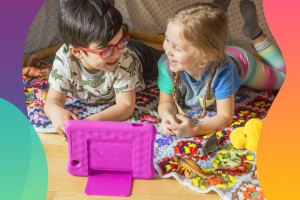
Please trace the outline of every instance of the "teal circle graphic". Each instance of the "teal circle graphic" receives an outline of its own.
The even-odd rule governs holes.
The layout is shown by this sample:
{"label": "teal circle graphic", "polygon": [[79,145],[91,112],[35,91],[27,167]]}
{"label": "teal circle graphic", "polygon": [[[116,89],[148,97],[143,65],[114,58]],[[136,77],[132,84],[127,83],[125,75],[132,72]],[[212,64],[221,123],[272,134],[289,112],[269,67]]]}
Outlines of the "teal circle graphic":
{"label": "teal circle graphic", "polygon": [[46,199],[48,180],[48,175],[47,164],[44,151],[39,138],[36,132],[29,122],[26,116],[12,104],[5,100],[0,98],[0,132],[1,136],[0,141],[0,156],[1,160],[0,169],[1,176],[0,181],[1,192],[0,193],[0,199],[7,199],[12,200],[16,199],[29,200],[37,200]]}

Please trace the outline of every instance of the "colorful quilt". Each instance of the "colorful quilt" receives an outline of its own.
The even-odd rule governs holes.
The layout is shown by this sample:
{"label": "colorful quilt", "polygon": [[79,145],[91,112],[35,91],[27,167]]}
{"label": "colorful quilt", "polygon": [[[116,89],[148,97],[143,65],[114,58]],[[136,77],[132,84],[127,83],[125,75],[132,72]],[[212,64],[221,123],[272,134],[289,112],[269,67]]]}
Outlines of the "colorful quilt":
{"label": "colorful quilt", "polygon": [[[135,114],[127,121],[134,122],[153,123],[157,128],[157,134],[155,142],[154,155],[154,165],[159,175],[164,178],[173,177],[181,183],[198,192],[205,193],[211,191],[215,191],[220,195],[222,199],[265,199],[263,193],[256,175],[256,167],[255,163],[256,157],[253,152],[242,150],[234,150],[230,143],[229,136],[232,130],[237,127],[244,125],[246,121],[252,118],[264,118],[266,115],[276,95],[275,91],[256,91],[246,88],[241,88],[236,95],[236,106],[234,119],[232,124],[221,131],[216,133],[218,146],[217,150],[213,152],[204,154],[201,151],[209,136],[202,136],[191,138],[178,138],[162,134],[159,128],[160,119],[158,117],[157,109],[159,92],[155,80],[146,82],[147,86],[145,90],[137,94],[137,105],[135,109]],[[48,88],[47,82],[47,78],[34,79],[30,81],[24,78],[24,92],[26,97],[28,116],[31,123],[37,132],[46,132],[51,133],[55,132],[49,120],[44,114],[43,107]],[[68,97],[65,105],[66,109],[70,110],[80,118],[84,118],[89,115],[101,111],[111,105],[88,105],[80,100]],[[175,159],[175,155],[180,157],[193,159],[201,167],[202,173],[208,176],[213,175],[220,177],[222,182],[198,176],[192,173],[189,177],[181,170],[178,163]],[[190,117],[201,113],[201,110],[186,110],[187,115]],[[214,110],[209,110],[207,117],[211,117],[216,114]]]}

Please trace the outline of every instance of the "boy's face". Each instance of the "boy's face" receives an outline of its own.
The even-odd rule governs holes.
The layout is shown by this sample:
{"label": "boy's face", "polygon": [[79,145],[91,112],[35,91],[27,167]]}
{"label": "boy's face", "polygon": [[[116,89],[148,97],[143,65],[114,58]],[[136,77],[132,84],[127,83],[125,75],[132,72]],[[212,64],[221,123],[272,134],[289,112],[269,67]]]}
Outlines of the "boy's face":
{"label": "boy's face", "polygon": [[[125,48],[119,50],[115,47],[114,50],[111,56],[107,58],[103,59],[100,55],[93,53],[88,52],[84,53],[83,50],[79,50],[75,48],[70,45],[69,49],[72,54],[77,57],[88,72],[93,74],[98,72],[100,71],[104,71],[108,72],[113,71],[118,64],[123,53],[124,53],[125,49]],[[118,43],[123,37],[123,32],[122,27],[120,30],[113,39],[109,42],[107,46],[114,45]],[[93,43],[89,45],[88,49],[92,50],[96,50],[99,51],[99,49],[97,49],[97,43]]]}

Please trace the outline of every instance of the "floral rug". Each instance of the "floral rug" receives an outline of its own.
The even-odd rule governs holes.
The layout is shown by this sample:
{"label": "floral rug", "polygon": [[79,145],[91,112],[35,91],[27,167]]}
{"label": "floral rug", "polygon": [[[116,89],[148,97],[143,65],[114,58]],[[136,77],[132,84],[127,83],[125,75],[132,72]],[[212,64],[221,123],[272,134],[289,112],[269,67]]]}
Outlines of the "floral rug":
{"label": "floral rug", "polygon": [[[178,138],[162,134],[159,128],[160,119],[158,117],[157,110],[159,90],[156,85],[156,81],[147,81],[145,90],[137,94],[137,104],[134,116],[127,121],[132,122],[142,122],[154,124],[157,128],[157,132],[154,151],[154,163],[156,170],[162,178],[173,177],[181,183],[198,192],[205,193],[211,191],[215,191],[220,195],[222,199],[265,199],[263,193],[256,175],[256,167],[255,163],[256,157],[253,152],[242,150],[234,150],[230,143],[229,136],[232,130],[237,127],[244,125],[246,121],[252,118],[259,118],[263,119],[266,115],[276,95],[275,91],[256,91],[246,88],[241,88],[236,95],[236,106],[234,119],[232,124],[221,131],[216,133],[218,147],[215,151],[204,153],[203,149],[209,137],[207,136],[202,136],[191,138]],[[25,78],[23,79],[29,120],[37,132],[44,132],[51,133],[55,132],[50,121],[44,114],[43,107],[48,88],[47,78],[34,79],[30,81]],[[110,105],[88,105],[77,99],[68,96],[65,108],[71,111],[82,119],[89,115],[100,111],[107,108]],[[201,173],[206,176],[199,176],[192,173],[188,177],[184,170],[179,167],[179,161],[176,161],[175,156],[182,158],[189,158],[195,161],[201,168]],[[191,117],[202,112],[199,110],[186,110],[187,116]],[[211,117],[215,114],[215,110],[209,110],[207,117]],[[219,177],[217,178],[208,178],[210,177]]]}

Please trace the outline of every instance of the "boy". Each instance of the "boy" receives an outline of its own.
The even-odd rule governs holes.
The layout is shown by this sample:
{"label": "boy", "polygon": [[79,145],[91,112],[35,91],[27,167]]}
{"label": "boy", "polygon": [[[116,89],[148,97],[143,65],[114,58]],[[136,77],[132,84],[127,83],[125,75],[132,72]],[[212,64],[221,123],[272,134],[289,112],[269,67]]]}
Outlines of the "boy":
{"label": "boy", "polygon": [[122,17],[119,11],[105,0],[65,0],[59,14],[59,29],[65,44],[57,51],[49,79],[50,86],[44,108],[47,116],[49,117],[58,133],[63,133],[64,129],[64,124],[71,119],[78,119],[75,115],[64,108],[67,93],[76,98],[86,101],[88,103],[115,104],[105,110],[87,117],[86,119],[91,120],[120,121],[124,120],[133,115],[135,104],[135,93],[136,89],[144,89],[144,78],[150,78],[157,77],[157,72],[156,63],[162,53],[135,41],[129,41],[129,37],[126,29],[122,24]]}

